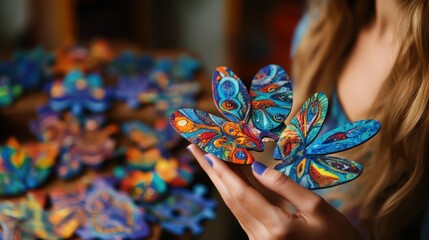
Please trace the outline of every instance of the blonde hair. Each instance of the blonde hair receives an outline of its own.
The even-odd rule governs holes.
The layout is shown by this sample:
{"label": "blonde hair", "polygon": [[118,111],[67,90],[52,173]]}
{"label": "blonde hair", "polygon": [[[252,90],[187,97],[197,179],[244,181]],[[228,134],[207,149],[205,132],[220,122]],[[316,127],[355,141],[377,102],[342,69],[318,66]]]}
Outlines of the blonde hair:
{"label": "blonde hair", "polygon": [[[367,151],[375,151],[370,160],[363,162],[365,169],[363,176],[357,181],[347,196],[354,196],[348,203],[349,208],[359,208],[359,220],[366,228],[368,237],[379,239],[391,239],[400,238],[405,228],[416,220],[417,216],[426,206],[427,198],[424,187],[428,185],[428,171],[429,125],[429,51],[429,4],[427,0],[404,0],[400,2],[401,18],[397,31],[400,44],[400,50],[395,62],[376,99],[376,103],[368,113],[368,117],[381,121],[382,129],[376,138],[372,140],[372,144],[367,144],[349,154],[353,160],[364,158]],[[301,103],[314,92],[322,91],[330,95],[336,83],[343,65],[348,56],[360,29],[374,18],[375,8],[373,0],[350,1],[340,0],[319,1],[310,1],[310,19],[313,19],[305,36],[301,41],[294,59],[293,76],[296,80],[296,96],[300,97],[296,102]]]}

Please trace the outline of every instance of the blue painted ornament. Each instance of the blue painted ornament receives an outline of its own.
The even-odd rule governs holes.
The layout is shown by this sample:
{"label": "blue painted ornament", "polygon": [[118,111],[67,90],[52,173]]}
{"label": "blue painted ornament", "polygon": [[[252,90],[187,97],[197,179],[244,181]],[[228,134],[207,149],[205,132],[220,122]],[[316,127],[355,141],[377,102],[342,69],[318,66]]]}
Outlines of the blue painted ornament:
{"label": "blue painted ornament", "polygon": [[359,163],[343,158],[325,155],[347,150],[361,144],[375,135],[379,130],[381,126],[379,122],[375,120],[363,120],[344,125],[334,129],[316,138],[323,124],[326,114],[328,106],[327,96],[321,93],[316,93],[305,103],[281,135],[273,154],[274,159],[279,159],[283,162],[274,167],[306,188],[312,189],[316,189],[334,186],[350,181],[358,177],[362,171],[362,167]]}
{"label": "blue painted ornament", "polygon": [[251,88],[249,93],[241,81],[232,71],[225,67],[218,67],[214,74],[212,84],[214,101],[220,111],[229,121],[223,119],[202,111],[191,109],[180,109],[171,115],[170,122],[177,132],[189,141],[195,144],[205,151],[213,154],[223,160],[240,164],[250,164],[255,160],[248,150],[264,151],[263,139],[269,139],[277,140],[284,127],[284,121],[288,115],[292,106],[292,88],[290,79],[282,68],[276,65],[268,65],[260,70],[253,79]]}

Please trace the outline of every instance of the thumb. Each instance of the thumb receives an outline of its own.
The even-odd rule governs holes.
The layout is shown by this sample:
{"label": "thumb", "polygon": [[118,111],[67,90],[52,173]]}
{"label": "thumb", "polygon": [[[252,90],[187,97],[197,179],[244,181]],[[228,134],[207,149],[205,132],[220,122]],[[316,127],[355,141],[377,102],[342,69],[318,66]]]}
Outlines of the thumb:
{"label": "thumb", "polygon": [[276,193],[283,198],[295,206],[296,209],[303,212],[314,212],[320,205],[326,203],[321,197],[310,190],[305,188],[298,184],[282,173],[274,169],[268,168],[263,164],[261,162],[255,161],[252,165],[253,174],[258,181],[267,188]]}

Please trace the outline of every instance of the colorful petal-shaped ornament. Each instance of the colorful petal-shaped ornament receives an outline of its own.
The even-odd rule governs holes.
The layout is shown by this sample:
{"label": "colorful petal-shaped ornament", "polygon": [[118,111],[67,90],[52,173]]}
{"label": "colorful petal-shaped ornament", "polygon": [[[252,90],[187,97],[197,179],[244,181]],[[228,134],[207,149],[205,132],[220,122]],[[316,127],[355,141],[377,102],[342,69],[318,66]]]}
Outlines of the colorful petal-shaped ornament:
{"label": "colorful petal-shaped ornament", "polygon": [[126,192],[135,200],[139,202],[153,202],[159,199],[167,193],[168,187],[167,183],[156,173],[152,171],[144,172],[136,170],[127,173],[125,177],[121,180],[120,187],[122,191]]}
{"label": "colorful petal-shaped ornament", "polygon": [[52,208],[49,215],[49,222],[53,225],[55,233],[63,238],[69,238],[73,236],[77,230],[87,219],[87,214],[84,207],[85,202],[86,198],[86,187],[81,185],[74,188],[74,192],[68,192],[61,189],[55,189],[50,193]]}
{"label": "colorful petal-shaped ornament", "polygon": [[273,157],[283,161],[274,168],[287,175],[293,180],[310,189],[316,189],[334,186],[350,181],[358,177],[362,171],[362,167],[360,164],[347,159],[324,155],[346,150],[361,144],[375,135],[381,127],[379,122],[375,120],[365,120],[353,122],[334,129],[316,138],[322,126],[327,110],[327,97],[323,94],[317,93],[305,102],[301,109],[283,132],[274,150]]}
{"label": "colorful petal-shaped ornament", "polygon": [[371,138],[380,130],[381,126],[380,122],[373,120],[363,120],[357,121],[344,125],[334,129],[324,134],[309,145],[307,149],[307,154],[315,154],[319,155],[324,154],[328,154],[346,150],[367,141]]}
{"label": "colorful petal-shaped ornament", "polygon": [[103,181],[95,181],[92,185],[85,201],[85,210],[87,213],[87,220],[82,227],[77,230],[77,235],[84,239],[142,239],[150,235],[150,230],[148,224],[144,221],[145,213],[143,209],[134,204],[131,198],[124,194],[116,191]]}
{"label": "colorful petal-shaped ornament", "polygon": [[14,195],[22,193],[30,189],[37,188],[45,182],[49,176],[55,162],[58,151],[57,145],[38,143],[33,143],[20,146],[18,142],[14,140],[9,140],[8,144],[4,146],[0,146],[0,195]]}
{"label": "colorful petal-shaped ornament", "polygon": [[57,166],[57,173],[60,178],[67,179],[73,178],[79,174],[83,168],[83,166],[88,166],[92,168],[97,169],[101,167],[104,161],[112,157],[114,153],[115,142],[111,137],[111,135],[117,132],[117,125],[109,125],[104,128],[100,127],[102,120],[96,117],[85,120],[85,129],[80,129],[79,134],[68,147],[63,147],[61,151],[59,162]]}
{"label": "colorful petal-shaped ornament", "polygon": [[358,177],[362,172],[363,168],[359,163],[342,158],[323,155],[309,155],[295,160],[291,165],[284,162],[275,166],[275,169],[287,175],[289,178],[303,186],[310,189],[317,189],[334,186],[348,182]]}
{"label": "colorful petal-shaped ornament", "polygon": [[283,126],[283,122],[290,112],[292,101],[292,92],[291,83],[285,71],[276,65],[270,65],[261,69],[254,78],[250,92],[248,93],[246,87],[236,75],[229,69],[225,67],[218,67],[213,75],[212,84],[215,104],[221,113],[231,121],[228,121],[204,112],[192,109],[180,109],[171,115],[170,122],[177,132],[189,141],[196,144],[205,151],[213,154],[226,161],[242,164],[250,164],[255,160],[248,150],[264,151],[263,139],[269,138],[277,141]]}
{"label": "colorful petal-shaped ornament", "polygon": [[2,235],[0,237],[5,237],[2,239],[15,239],[16,236],[23,239],[59,239],[59,236],[54,233],[53,227],[49,222],[47,218],[49,213],[43,209],[44,203],[40,202],[33,194],[29,194],[26,199],[23,199],[16,203],[6,202],[0,204],[0,217],[1,225],[4,226]]}
{"label": "colorful petal-shaped ornament", "polygon": [[49,103],[51,108],[56,111],[62,111],[68,109],[76,116],[82,115],[84,110],[100,113],[106,110],[109,104],[106,92],[102,87],[102,82],[101,77],[97,74],[92,74],[85,77],[80,71],[72,71],[65,77],[64,82],[54,82],[51,91],[51,98]]}
{"label": "colorful petal-shaped ornament", "polygon": [[285,71],[280,67],[276,65],[268,65],[260,70],[255,76],[252,82],[250,92],[252,108],[251,107],[252,122],[254,126],[264,132],[272,132],[275,128],[275,134],[279,135],[283,129],[283,128],[278,129],[277,127],[281,126],[286,118],[289,114],[292,107],[293,96],[291,80]]}
{"label": "colorful petal-shaped ornament", "polygon": [[241,164],[250,164],[255,160],[248,150],[248,149],[253,150],[262,151],[263,147],[262,142],[258,139],[259,131],[251,126],[227,121],[223,119],[202,111],[191,109],[180,109],[171,116],[171,124],[175,130],[189,141],[195,144],[205,151],[212,153],[220,158],[230,162]]}

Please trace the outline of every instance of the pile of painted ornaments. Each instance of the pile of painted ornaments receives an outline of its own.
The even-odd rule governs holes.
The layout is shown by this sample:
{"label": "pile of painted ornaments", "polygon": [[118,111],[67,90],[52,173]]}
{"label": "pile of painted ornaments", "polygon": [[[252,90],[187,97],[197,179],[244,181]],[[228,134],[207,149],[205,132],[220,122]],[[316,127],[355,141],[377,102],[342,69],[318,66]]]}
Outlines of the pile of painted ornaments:
{"label": "pile of painted ornaments", "polygon": [[[11,59],[0,62],[0,106],[3,110],[13,108],[22,94],[29,96],[35,92],[45,94],[47,101],[36,109],[38,118],[28,120],[28,126],[33,134],[34,141],[21,143],[17,140],[20,136],[6,136],[7,140],[0,147],[0,194],[4,200],[0,201],[0,239],[28,238],[57,239],[77,238],[88,239],[143,239],[153,237],[151,230],[155,225],[178,236],[188,230],[195,234],[202,233],[201,220],[215,218],[215,202],[204,197],[206,190],[204,186],[193,182],[195,168],[192,159],[182,151],[181,138],[170,126],[168,119],[172,112],[182,107],[194,107],[200,87],[195,77],[201,66],[198,60],[188,55],[180,55],[176,57],[156,57],[131,51],[116,52],[104,41],[97,41],[87,48],[75,47],[50,53],[40,49],[16,52]],[[154,109],[150,117],[144,116],[140,119],[124,119],[115,122],[108,118],[117,110],[123,108],[130,112],[148,108]],[[93,172],[88,185],[78,181]],[[0,111],[1,116],[7,111]]]}

